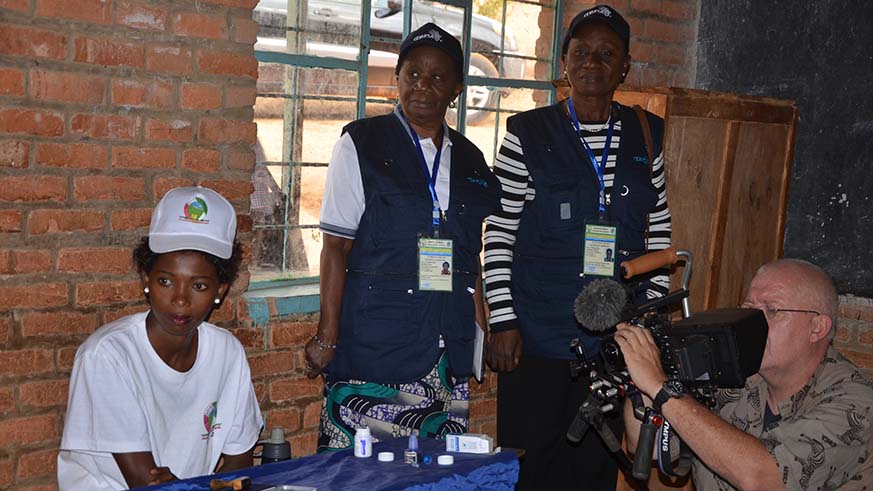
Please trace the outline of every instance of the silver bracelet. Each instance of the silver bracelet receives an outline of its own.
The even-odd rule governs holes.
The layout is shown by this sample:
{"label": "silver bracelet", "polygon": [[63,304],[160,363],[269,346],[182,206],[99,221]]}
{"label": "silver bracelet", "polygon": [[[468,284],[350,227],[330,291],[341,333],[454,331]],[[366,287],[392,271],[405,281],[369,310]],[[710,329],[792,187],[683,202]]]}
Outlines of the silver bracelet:
{"label": "silver bracelet", "polygon": [[317,334],[313,337],[320,350],[332,349],[336,349],[338,345],[334,344],[326,344],[322,342],[319,338]]}

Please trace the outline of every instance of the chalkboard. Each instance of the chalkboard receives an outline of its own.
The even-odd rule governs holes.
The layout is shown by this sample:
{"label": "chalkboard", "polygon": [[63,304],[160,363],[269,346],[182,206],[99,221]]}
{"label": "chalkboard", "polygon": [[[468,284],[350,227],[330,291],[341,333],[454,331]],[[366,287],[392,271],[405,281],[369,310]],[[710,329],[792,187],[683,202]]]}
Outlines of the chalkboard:
{"label": "chalkboard", "polygon": [[808,260],[822,267],[833,276],[839,292],[873,298],[873,131],[873,3],[850,0],[781,1],[767,0],[701,0],[701,15],[698,36],[697,88],[796,100],[800,115],[797,130],[784,241],[784,255]]}

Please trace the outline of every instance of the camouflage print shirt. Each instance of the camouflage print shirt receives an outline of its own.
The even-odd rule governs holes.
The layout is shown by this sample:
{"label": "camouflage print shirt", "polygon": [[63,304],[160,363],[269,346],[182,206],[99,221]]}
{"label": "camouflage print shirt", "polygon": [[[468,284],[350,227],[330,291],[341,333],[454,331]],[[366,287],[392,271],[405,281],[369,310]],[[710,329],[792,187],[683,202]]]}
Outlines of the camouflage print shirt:
{"label": "camouflage print shirt", "polygon": [[[789,399],[779,403],[779,420],[764,427],[764,413],[768,384],[758,375],[750,377],[743,389],[720,390],[717,410],[721,417],[743,431],[759,438],[776,460],[787,490],[810,490],[873,491],[873,382],[865,378],[858,368],[831,347],[823,361],[807,385]],[[696,490],[702,491],[734,489],[730,484],[720,478],[701,462],[695,459],[693,473]]]}

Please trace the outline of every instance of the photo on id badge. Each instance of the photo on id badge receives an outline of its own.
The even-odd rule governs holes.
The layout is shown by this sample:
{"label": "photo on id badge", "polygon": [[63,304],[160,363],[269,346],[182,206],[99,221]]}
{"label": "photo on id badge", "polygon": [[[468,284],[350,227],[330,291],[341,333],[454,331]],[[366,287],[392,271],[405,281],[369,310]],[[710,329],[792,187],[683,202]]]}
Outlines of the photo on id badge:
{"label": "photo on id badge", "polygon": [[418,256],[419,270],[419,291],[452,291],[452,239],[420,238],[418,246],[419,250]]}
{"label": "photo on id badge", "polygon": [[583,262],[583,275],[613,277],[615,270],[615,256],[617,232],[617,224],[599,221],[585,224]]}

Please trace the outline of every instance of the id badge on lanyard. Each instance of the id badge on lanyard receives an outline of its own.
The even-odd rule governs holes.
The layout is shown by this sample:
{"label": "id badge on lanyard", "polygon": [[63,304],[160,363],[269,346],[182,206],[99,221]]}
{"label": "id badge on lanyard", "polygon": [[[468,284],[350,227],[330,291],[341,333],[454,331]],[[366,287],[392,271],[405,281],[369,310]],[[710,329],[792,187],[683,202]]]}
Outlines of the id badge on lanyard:
{"label": "id badge on lanyard", "polygon": [[613,277],[616,265],[615,258],[618,230],[618,224],[599,220],[585,223],[583,261],[583,276],[596,276]]}
{"label": "id badge on lanyard", "polygon": [[453,251],[452,239],[418,238],[418,267],[419,291],[452,291]]}

